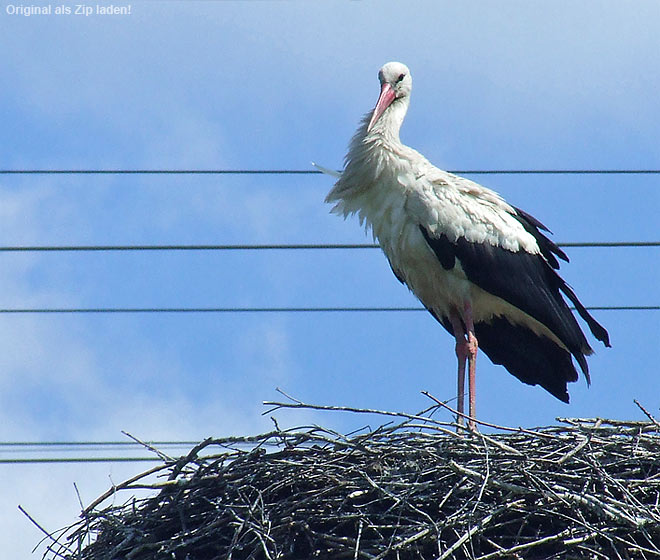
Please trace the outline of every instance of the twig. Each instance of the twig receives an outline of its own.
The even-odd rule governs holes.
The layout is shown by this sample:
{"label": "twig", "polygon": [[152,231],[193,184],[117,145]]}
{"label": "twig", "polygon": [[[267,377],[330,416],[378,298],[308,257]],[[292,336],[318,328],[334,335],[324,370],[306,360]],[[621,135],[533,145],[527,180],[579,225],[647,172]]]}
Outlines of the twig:
{"label": "twig", "polygon": [[459,548],[479,530],[486,526],[495,517],[501,513],[518,505],[524,501],[522,499],[514,502],[511,502],[497,509],[483,518],[476,524],[467,531],[450,547],[437,559],[440,560],[444,560],[452,556],[454,552]]}
{"label": "twig", "polygon": [[580,443],[563,456],[557,461],[557,464],[561,465],[568,460],[580,452],[583,448],[589,444],[590,438],[586,437]]}
{"label": "twig", "polygon": [[358,527],[358,532],[355,545],[354,554],[354,560],[357,560],[359,556],[360,546],[360,542],[362,534],[363,525],[363,521],[364,520],[360,519]]}
{"label": "twig", "polygon": [[[562,539],[572,531],[569,528],[559,533],[541,538],[533,541],[497,551],[492,553],[480,556],[474,560],[489,560],[493,558],[510,557],[518,553],[543,544]],[[585,541],[577,541],[581,543]]]}
{"label": "twig", "polygon": [[129,486],[134,482],[157,472],[167,469],[171,465],[167,464],[162,465],[157,465],[148,470],[138,474],[123,482],[118,485],[113,485],[110,489],[100,496],[84,509],[82,513],[83,516],[87,515],[101,503],[111,496],[115,494],[120,490]]}
{"label": "twig", "polygon": [[[18,505],[18,509],[44,534],[46,538],[51,539],[52,543],[57,544],[60,548],[65,550],[69,553],[73,553],[70,549],[61,543],[49,532],[38,523],[21,505]],[[65,558],[65,556],[49,547],[49,549],[53,551],[53,553],[62,558]]]}
{"label": "twig", "polygon": [[380,554],[373,559],[375,560],[381,560],[386,557],[392,552],[398,551],[430,534],[433,530],[429,527],[426,527],[413,535],[401,541],[390,546],[384,551]]}
{"label": "twig", "polygon": [[317,410],[326,411],[333,411],[350,412],[364,414],[371,414],[394,417],[405,418],[409,420],[413,420],[422,421],[431,425],[440,426],[451,426],[451,424],[440,422],[428,417],[401,412],[392,412],[383,410],[375,409],[330,405],[318,405],[298,402],[290,403],[285,403],[269,401],[264,401],[263,405],[275,407],[263,413],[264,416],[280,408]]}
{"label": "twig", "polygon": [[288,394],[283,390],[279,387],[276,387],[276,391],[284,396],[293,402],[297,404],[303,404],[301,400],[296,399]]}
{"label": "twig", "polygon": [[143,441],[138,438],[127,432],[122,430],[122,433],[155,454],[163,461],[172,461],[173,459],[148,443]]}
{"label": "twig", "polygon": [[637,399],[633,399],[633,401],[640,409],[649,419],[655,426],[660,427],[660,423],[639,403]]}
{"label": "twig", "polygon": [[535,435],[541,437],[553,437],[555,436],[537,431],[527,430],[521,427],[515,428],[503,426],[479,420],[463,413],[461,413],[449,406],[426,391],[421,391],[421,393],[431,399],[439,405],[454,414],[459,415],[480,425],[497,429],[504,431],[516,432]]}

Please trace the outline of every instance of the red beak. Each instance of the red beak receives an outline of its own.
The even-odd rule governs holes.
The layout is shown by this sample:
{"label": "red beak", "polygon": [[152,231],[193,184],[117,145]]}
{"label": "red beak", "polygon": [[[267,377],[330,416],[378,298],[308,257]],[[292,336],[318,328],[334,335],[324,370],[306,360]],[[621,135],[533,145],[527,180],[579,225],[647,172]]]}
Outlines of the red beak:
{"label": "red beak", "polygon": [[396,97],[395,92],[389,83],[386,82],[381,85],[381,92],[377,103],[372,115],[371,119],[367,128],[367,132],[370,131],[373,126],[383,113]]}

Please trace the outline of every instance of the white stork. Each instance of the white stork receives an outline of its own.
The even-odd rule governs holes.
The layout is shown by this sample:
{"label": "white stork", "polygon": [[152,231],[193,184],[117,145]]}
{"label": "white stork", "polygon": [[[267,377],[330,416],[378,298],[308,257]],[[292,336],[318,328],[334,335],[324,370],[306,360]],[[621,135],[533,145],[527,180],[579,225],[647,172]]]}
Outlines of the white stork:
{"label": "white stork", "polygon": [[506,203],[497,193],[467,179],[436,168],[421,154],[400,142],[399,131],[409,106],[412,83],[410,70],[403,63],[389,62],[378,71],[381,90],[376,107],[365,116],[350,144],[343,171],[325,201],[336,204],[331,211],[346,217],[355,213],[378,241],[397,279],[408,287],[442,326],[455,337],[458,362],[458,423],[463,426],[466,359],[468,363],[469,399],[469,428],[475,430],[475,369],[478,346],[496,364],[500,364],[524,383],[541,386],[557,398],[568,403],[567,382],[577,381],[578,374],[570,356],[576,360],[589,384],[590,380],[586,356],[594,353],[562,295],[568,298],[597,339],[610,346],[608,333],[588,312],[571,289],[556,272],[559,258],[568,261],[566,254],[541,232],[549,230],[531,215]]}

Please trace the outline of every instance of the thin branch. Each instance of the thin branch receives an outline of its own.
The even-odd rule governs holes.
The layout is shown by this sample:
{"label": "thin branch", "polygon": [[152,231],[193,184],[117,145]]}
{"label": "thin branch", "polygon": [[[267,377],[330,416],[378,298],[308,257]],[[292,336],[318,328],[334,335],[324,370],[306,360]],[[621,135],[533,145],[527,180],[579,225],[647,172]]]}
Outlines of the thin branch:
{"label": "thin branch", "polygon": [[137,443],[141,445],[150,451],[156,454],[161,460],[166,461],[172,461],[173,459],[150,444],[141,440],[138,438],[127,432],[122,430],[122,433]]}
{"label": "thin branch", "polygon": [[446,403],[438,399],[426,391],[421,391],[421,393],[435,402],[441,407],[446,409],[455,415],[459,415],[480,425],[506,431],[524,433],[542,437],[555,437],[541,432],[527,430],[521,427],[515,428],[503,426],[483,421],[460,412],[447,405]]}
{"label": "thin branch", "polygon": [[660,423],[639,403],[637,399],[633,399],[634,403],[638,406],[643,413],[648,417],[650,421],[658,427],[660,427]]}
{"label": "thin branch", "polygon": [[[18,505],[18,509],[28,518],[30,522],[38,528],[45,536],[45,538],[49,539],[53,544],[57,544],[60,548],[65,550],[69,553],[72,553],[72,551],[64,545],[56,538],[36,521],[21,505]],[[54,550],[49,546],[48,548],[57,556],[64,558],[66,557],[58,552]]]}

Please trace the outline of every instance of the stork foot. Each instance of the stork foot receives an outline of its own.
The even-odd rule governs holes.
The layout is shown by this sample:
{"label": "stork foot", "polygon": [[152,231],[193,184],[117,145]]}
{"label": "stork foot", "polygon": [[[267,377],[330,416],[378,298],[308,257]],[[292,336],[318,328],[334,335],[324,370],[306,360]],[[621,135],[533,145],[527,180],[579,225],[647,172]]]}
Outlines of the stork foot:
{"label": "stork foot", "polygon": [[478,348],[478,343],[474,331],[471,305],[466,301],[462,314],[455,310],[449,316],[456,342],[455,350],[458,362],[457,410],[457,416],[458,432],[463,432],[465,424],[464,413],[466,360],[468,364],[469,408],[468,428],[470,432],[477,432],[475,420],[475,393],[476,359]]}

